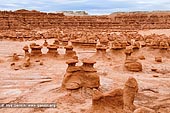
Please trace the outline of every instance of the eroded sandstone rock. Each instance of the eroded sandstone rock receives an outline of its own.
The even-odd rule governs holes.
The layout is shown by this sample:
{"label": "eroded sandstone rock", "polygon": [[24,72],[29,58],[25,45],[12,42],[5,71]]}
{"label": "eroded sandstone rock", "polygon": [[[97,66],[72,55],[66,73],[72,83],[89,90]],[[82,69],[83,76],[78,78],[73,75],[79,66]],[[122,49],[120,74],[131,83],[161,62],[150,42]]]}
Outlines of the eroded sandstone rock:
{"label": "eroded sandstone rock", "polygon": [[140,49],[141,47],[140,43],[139,42],[135,42],[133,46],[133,49]]}
{"label": "eroded sandstone rock", "polygon": [[65,46],[66,51],[65,52],[65,58],[71,58],[77,54],[75,53],[77,52],[73,51],[73,47],[70,45],[66,45],[68,46]]}
{"label": "eroded sandstone rock", "polygon": [[132,112],[136,109],[133,103],[134,101],[134,99],[138,91],[138,84],[135,78],[131,77],[126,81],[124,88],[122,89],[117,89],[104,93],[103,93],[98,90],[94,90],[92,101],[92,107],[86,112],[89,113],[134,113]]}
{"label": "eroded sandstone rock", "polygon": [[83,65],[81,66],[76,66],[76,63],[79,61],[75,59],[71,59],[66,62],[68,65],[68,69],[67,67],[66,74],[64,76],[62,84],[62,87],[68,89],[72,89],[70,90],[77,89],[82,87],[93,88],[98,88],[100,84],[100,80],[96,70],[93,66],[95,62],[90,60],[86,59],[83,60]]}
{"label": "eroded sandstone rock", "polygon": [[23,49],[25,53],[25,58],[28,57],[30,57],[29,49],[28,45],[25,45],[23,48]]}
{"label": "eroded sandstone rock", "polygon": [[156,56],[155,59],[156,62],[162,62],[162,57]]}
{"label": "eroded sandstone rock", "polygon": [[138,91],[138,84],[135,78],[131,77],[126,81],[123,91],[123,95],[124,107],[123,107],[125,111],[129,111],[133,112],[135,109],[135,107],[133,103],[136,95]]}
{"label": "eroded sandstone rock", "polygon": [[106,54],[106,51],[107,47],[103,45],[98,45],[96,46],[97,54]]}
{"label": "eroded sandstone rock", "polygon": [[118,50],[123,49],[123,48],[120,42],[116,41],[115,40],[112,44],[112,49],[114,50]]}
{"label": "eroded sandstone rock", "polygon": [[47,54],[55,56],[59,55],[58,51],[56,50],[60,47],[59,46],[54,44],[52,45],[47,45],[48,50]]}
{"label": "eroded sandstone rock", "polygon": [[160,49],[167,50],[169,47],[169,45],[167,41],[161,41],[159,47]]}
{"label": "eroded sandstone rock", "polygon": [[145,56],[144,55],[140,55],[138,58],[141,60],[145,60]]}
{"label": "eroded sandstone rock", "polygon": [[26,56],[25,61],[23,65],[25,67],[29,67],[31,65],[30,58],[31,57],[27,57]]}
{"label": "eroded sandstone rock", "polygon": [[125,64],[126,65],[124,65],[127,70],[129,71],[138,72],[142,71],[142,64],[136,60],[138,59],[136,58],[131,56],[127,58],[126,57]]}
{"label": "eroded sandstone rock", "polygon": [[15,61],[18,61],[19,59],[19,55],[18,57],[17,53],[14,53],[12,57],[14,58],[12,58],[14,62]]}
{"label": "eroded sandstone rock", "polygon": [[[113,31],[128,30],[128,31],[132,30],[153,29],[167,29],[169,26],[169,22],[168,24],[169,18],[169,12],[164,12],[160,13],[154,12],[141,12],[125,13],[119,14],[121,13],[115,13],[110,15],[96,16],[89,16],[91,15],[85,16],[66,16],[62,13],[46,13],[44,12],[24,10],[25,11],[0,11],[1,21],[2,25],[0,26],[0,30],[7,30],[22,29],[27,30],[40,28],[38,29],[48,29],[57,28],[65,30],[69,30],[72,29],[82,31],[82,30],[93,31],[97,32],[100,31]],[[47,37],[45,36],[52,37],[56,37],[56,35],[52,34],[49,35],[51,36],[45,35],[43,36]],[[36,38],[42,38],[41,34],[40,36],[36,36]],[[11,37],[17,37],[17,35],[11,35]],[[136,35],[137,38],[140,39],[140,35]],[[5,18],[10,18],[7,20]]]}
{"label": "eroded sandstone rock", "polygon": [[92,106],[90,110],[86,112],[89,113],[125,113],[123,109],[123,90],[121,89],[117,89],[109,92],[103,93],[102,93],[99,91],[98,90],[94,91],[92,102]]}
{"label": "eroded sandstone rock", "polygon": [[42,46],[35,44],[37,43],[33,43],[31,44],[30,45],[31,51],[31,55],[34,56],[41,56],[42,54],[42,50],[41,52]]}
{"label": "eroded sandstone rock", "polygon": [[131,57],[131,55],[133,52],[133,47],[132,46],[128,46],[128,48],[127,46],[124,52],[126,56],[126,60],[130,55]]}
{"label": "eroded sandstone rock", "polygon": [[48,46],[48,44],[47,40],[45,40],[43,46],[46,46],[44,47]]}
{"label": "eroded sandstone rock", "polygon": [[55,39],[57,40],[54,40],[53,44],[55,45],[59,45],[59,43],[60,45],[59,40]]}
{"label": "eroded sandstone rock", "polygon": [[112,90],[108,92],[103,93],[100,91],[96,89],[94,89],[92,101],[92,105],[90,109],[85,112],[86,113],[155,113],[155,111],[151,109],[144,107],[137,108],[134,104],[134,100],[137,94],[138,90],[138,84],[135,78],[131,77],[126,81],[126,82],[123,89],[118,89]]}

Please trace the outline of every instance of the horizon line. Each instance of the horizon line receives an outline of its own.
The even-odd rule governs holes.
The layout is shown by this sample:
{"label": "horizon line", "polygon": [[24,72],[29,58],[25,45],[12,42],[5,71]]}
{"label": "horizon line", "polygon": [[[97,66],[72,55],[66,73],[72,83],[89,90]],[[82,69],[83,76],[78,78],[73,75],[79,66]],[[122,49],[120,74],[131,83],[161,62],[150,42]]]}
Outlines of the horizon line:
{"label": "horizon line", "polygon": [[35,11],[41,12],[44,13],[59,13],[68,12],[72,12],[77,13],[75,12],[82,11],[83,12],[84,11],[89,15],[108,15],[116,13],[133,13],[140,12],[138,13],[143,12],[149,12],[147,13],[152,12],[170,12],[170,10],[139,10],[125,11],[114,11],[110,13],[103,13],[103,14],[99,12],[99,13],[94,14],[90,14],[89,11],[85,10],[60,10],[56,11],[58,10],[54,11],[47,11],[32,9],[26,9],[20,8],[22,9],[17,9],[13,10],[15,9],[7,10],[1,10],[0,8],[0,11],[9,11],[10,13],[10,11],[14,12],[20,10]]}

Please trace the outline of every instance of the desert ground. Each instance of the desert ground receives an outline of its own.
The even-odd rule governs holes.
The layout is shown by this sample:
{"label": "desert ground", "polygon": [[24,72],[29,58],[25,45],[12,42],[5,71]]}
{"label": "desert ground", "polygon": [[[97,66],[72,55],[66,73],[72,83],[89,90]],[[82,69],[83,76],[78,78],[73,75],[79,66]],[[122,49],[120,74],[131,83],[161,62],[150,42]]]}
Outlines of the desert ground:
{"label": "desert ground", "polygon": [[[25,45],[29,45],[34,42],[39,45],[43,45],[45,39],[41,39],[33,41],[15,41],[4,39],[0,41],[0,103],[56,103],[58,107],[54,108],[0,108],[0,113],[42,113],[40,112],[49,113],[82,113],[86,112],[91,108],[92,104],[92,98],[93,90],[89,88],[85,88],[83,87],[77,90],[65,90],[61,88],[63,79],[66,72],[67,67],[66,60],[60,58],[48,56],[30,58],[31,65],[28,67],[23,67],[24,57],[24,53],[23,48]],[[99,89],[103,92],[107,92],[119,88],[123,88],[126,81],[131,77],[135,78],[138,84],[138,92],[135,98],[134,103],[137,107],[145,107],[149,108],[153,110],[157,113],[170,113],[170,51],[167,50],[165,53],[161,53],[158,49],[152,49],[148,47],[143,47],[136,51],[132,53],[132,56],[138,57],[144,55],[145,59],[139,61],[142,65],[142,71],[136,72],[132,72],[125,69],[124,64],[126,58],[124,50],[118,50],[113,52],[108,49],[106,52],[105,56],[95,55],[97,49],[93,48],[87,48],[75,47],[73,48],[78,58],[78,66],[82,65],[82,58],[92,58],[97,61],[94,66],[100,79],[100,84]],[[170,30],[167,29],[157,30],[142,30],[138,33],[142,35],[159,34],[164,34],[170,37]],[[61,45],[58,50],[60,55],[65,54],[64,46]],[[155,56],[161,56],[163,62],[155,62]],[[17,53],[19,60],[13,62],[13,53]],[[46,47],[43,47],[42,52],[45,55],[48,51]],[[55,39],[47,39],[48,44],[52,44]],[[12,63],[15,63],[16,67],[11,66]],[[150,69],[156,69],[160,71],[153,71]]]}

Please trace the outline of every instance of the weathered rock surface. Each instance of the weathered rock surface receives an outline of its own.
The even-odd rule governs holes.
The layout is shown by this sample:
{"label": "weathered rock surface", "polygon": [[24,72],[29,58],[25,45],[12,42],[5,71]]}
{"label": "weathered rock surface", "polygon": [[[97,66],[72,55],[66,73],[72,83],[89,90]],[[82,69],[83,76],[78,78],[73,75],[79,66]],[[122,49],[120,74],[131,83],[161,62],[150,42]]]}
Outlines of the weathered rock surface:
{"label": "weathered rock surface", "polygon": [[142,64],[139,62],[138,62],[136,58],[132,57],[128,57],[125,61],[125,66],[127,70],[135,72],[139,72],[142,71]]}
{"label": "weathered rock surface", "polygon": [[104,93],[103,93],[98,90],[94,90],[94,92],[92,102],[92,107],[85,113],[146,113],[155,113],[154,110],[152,110],[148,108],[140,108],[136,109],[135,105],[133,103],[135,98],[138,91],[138,84],[135,78],[131,77],[126,81],[124,88],[122,89],[117,89]]}
{"label": "weathered rock surface", "polygon": [[100,85],[100,80],[96,70],[93,66],[95,62],[91,60],[85,59],[83,59],[83,65],[81,66],[75,66],[78,61],[79,60],[73,59],[71,59],[66,62],[68,65],[67,71],[65,75],[64,76],[62,84],[62,87],[68,89],[78,89],[82,87],[91,88],[98,88]]}

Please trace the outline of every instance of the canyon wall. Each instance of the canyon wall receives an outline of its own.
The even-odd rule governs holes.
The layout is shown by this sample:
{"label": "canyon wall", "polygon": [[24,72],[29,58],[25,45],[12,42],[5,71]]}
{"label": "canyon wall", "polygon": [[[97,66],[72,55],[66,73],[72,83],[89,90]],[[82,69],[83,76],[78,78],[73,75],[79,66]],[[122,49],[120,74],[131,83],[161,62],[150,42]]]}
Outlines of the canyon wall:
{"label": "canyon wall", "polygon": [[94,16],[88,16],[90,15],[84,16],[66,16],[62,13],[46,13],[33,10],[34,11],[22,10],[19,10],[15,11],[0,11],[0,30],[10,30],[23,29],[30,30],[38,28],[43,29],[49,29],[53,28],[79,30],[95,30],[99,31],[102,30],[107,30],[111,31],[116,30],[131,30],[150,29],[166,29],[170,28],[170,12],[144,12],[124,13],[114,13],[110,15]]}
{"label": "canyon wall", "polygon": [[156,11],[154,12],[137,12],[121,13],[113,13],[108,17],[114,18],[115,21],[124,25],[127,25],[132,26],[132,30],[133,28],[140,29],[169,29],[170,27],[170,12],[166,11]]}

